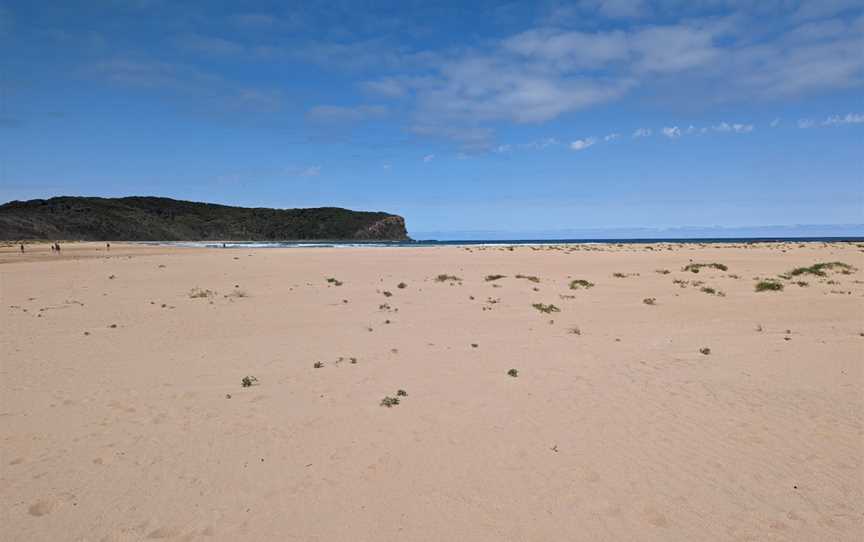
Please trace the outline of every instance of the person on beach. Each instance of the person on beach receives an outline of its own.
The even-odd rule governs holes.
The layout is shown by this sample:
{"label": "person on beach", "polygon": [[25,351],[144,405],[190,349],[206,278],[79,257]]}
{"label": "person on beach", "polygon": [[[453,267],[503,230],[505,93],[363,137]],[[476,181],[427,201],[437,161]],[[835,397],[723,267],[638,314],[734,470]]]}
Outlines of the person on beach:
{"label": "person on beach", "polygon": [[20,249],[21,253],[24,253],[25,251],[25,247],[23,243],[21,244],[20,245]]}
{"label": "person on beach", "polygon": [[111,247],[110,242],[106,242],[106,250],[109,251],[110,251]]}
{"label": "person on beach", "polygon": [[59,242],[57,243],[55,243],[55,250],[59,255],[61,250]]}

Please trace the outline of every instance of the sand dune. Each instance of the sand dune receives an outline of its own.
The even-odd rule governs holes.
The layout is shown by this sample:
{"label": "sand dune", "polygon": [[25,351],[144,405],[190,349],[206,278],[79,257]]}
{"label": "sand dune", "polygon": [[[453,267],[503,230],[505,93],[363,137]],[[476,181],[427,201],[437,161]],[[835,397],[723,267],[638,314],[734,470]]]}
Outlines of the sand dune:
{"label": "sand dune", "polygon": [[[4,540],[548,540],[861,540],[864,535],[864,253],[857,244],[788,243],[751,245],[704,245],[355,249],[190,249],[125,245],[69,244],[58,258],[45,247],[0,248],[0,499]],[[855,267],[780,278],[793,268],[837,260]],[[756,282],[776,278],[784,290],[755,292]],[[693,263],[723,263],[727,271],[705,266],[696,274],[681,268]],[[400,399],[390,408],[380,405],[385,396]],[[572,280],[585,280],[594,286],[570,288]],[[244,375],[257,378],[250,388],[240,385]]]}

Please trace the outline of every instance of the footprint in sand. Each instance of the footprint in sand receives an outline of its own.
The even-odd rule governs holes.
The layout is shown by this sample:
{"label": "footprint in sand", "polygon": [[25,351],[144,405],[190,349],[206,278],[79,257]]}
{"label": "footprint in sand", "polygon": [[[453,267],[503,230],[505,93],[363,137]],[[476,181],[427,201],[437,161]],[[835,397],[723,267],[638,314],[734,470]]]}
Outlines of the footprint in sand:
{"label": "footprint in sand", "polygon": [[168,538],[176,536],[180,534],[180,529],[173,527],[162,527],[150,532],[147,536],[148,539],[157,539]]}
{"label": "footprint in sand", "polygon": [[654,509],[650,507],[645,509],[645,520],[650,524],[656,527],[664,528],[669,526],[669,522],[665,515]]}
{"label": "footprint in sand", "polygon": [[32,504],[28,509],[29,515],[40,517],[48,514],[52,512],[55,507],[57,503],[56,499],[42,499]]}

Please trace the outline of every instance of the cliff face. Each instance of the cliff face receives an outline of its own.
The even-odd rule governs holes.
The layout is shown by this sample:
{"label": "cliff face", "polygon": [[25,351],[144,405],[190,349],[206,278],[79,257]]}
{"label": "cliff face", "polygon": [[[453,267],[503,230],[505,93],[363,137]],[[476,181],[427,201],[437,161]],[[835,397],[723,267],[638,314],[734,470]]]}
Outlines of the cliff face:
{"label": "cliff face", "polygon": [[408,240],[404,219],[400,216],[379,212],[363,212],[331,207],[302,209],[244,208],[152,197],[100,198],[78,197],[58,197],[45,200],[14,201],[0,206],[0,240],[39,239],[111,240],[120,241],[227,240],[275,241],[284,240]]}

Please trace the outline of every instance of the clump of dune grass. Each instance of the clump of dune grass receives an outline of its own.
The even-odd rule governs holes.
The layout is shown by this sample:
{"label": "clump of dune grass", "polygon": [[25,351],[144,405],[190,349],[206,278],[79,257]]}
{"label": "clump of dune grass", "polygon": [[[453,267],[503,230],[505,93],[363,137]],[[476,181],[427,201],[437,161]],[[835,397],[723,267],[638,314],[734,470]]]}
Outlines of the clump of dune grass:
{"label": "clump of dune grass", "polygon": [[670,273],[670,270],[666,269],[656,269],[655,271],[656,273],[665,275]]}
{"label": "clump of dune grass", "polygon": [[713,263],[693,263],[689,264],[682,269],[684,271],[689,271],[693,273],[698,273],[703,268],[712,268],[717,269],[723,271],[727,271],[729,267],[724,264],[715,262]]}
{"label": "clump of dune grass", "polygon": [[517,274],[515,278],[527,280],[531,282],[538,283],[540,282],[540,278],[536,276],[531,276],[527,275]]}
{"label": "clump of dune grass", "polygon": [[784,289],[784,285],[778,281],[773,279],[766,280],[762,280],[755,285],[755,292],[772,291],[781,291]]}
{"label": "clump of dune grass", "polygon": [[229,298],[244,298],[249,297],[249,295],[245,290],[239,289],[235,289],[230,293],[224,296],[224,297]]}
{"label": "clump of dune grass", "polygon": [[194,299],[209,298],[215,296],[217,292],[207,289],[202,289],[197,287],[193,288],[189,291],[188,297]]}
{"label": "clump of dune grass", "polygon": [[700,291],[711,295],[715,295],[721,297],[725,297],[726,294],[722,291],[716,290],[716,289],[712,287],[705,286],[701,288],[700,287]]}
{"label": "clump of dune grass", "polygon": [[781,277],[786,278],[807,274],[823,277],[827,276],[827,271],[833,271],[837,270],[843,274],[849,274],[858,269],[844,262],[834,261],[836,262],[825,262],[817,263],[808,267],[798,267],[781,276]]}
{"label": "clump of dune grass", "polygon": [[497,274],[491,274],[486,276],[485,276],[484,280],[488,282],[490,282],[498,280],[506,277],[505,275]]}
{"label": "clump of dune grass", "polygon": [[577,279],[571,281],[569,285],[570,289],[576,290],[582,288],[586,289],[594,287],[594,283],[583,279]]}
{"label": "clump of dune grass", "polygon": [[258,379],[254,376],[248,375],[250,376],[244,376],[241,380],[241,386],[245,388],[246,387],[250,387],[258,383]]}
{"label": "clump of dune grass", "polygon": [[324,367],[324,363],[320,361],[316,361],[313,365],[313,368],[317,369],[322,368]]}
{"label": "clump of dune grass", "polygon": [[800,287],[808,287],[809,285],[810,284],[806,281],[797,281],[794,283]]}
{"label": "clump of dune grass", "polygon": [[408,285],[404,282],[400,282],[397,286],[398,289],[405,289],[407,286]]}
{"label": "clump of dune grass", "polygon": [[507,374],[512,377],[518,377],[518,370],[516,369],[511,369],[509,370],[508,370]]}
{"label": "clump of dune grass", "polygon": [[536,303],[531,306],[533,307],[542,313],[546,313],[547,314],[556,312],[560,312],[559,308],[553,304]]}
{"label": "clump of dune grass", "polygon": [[400,401],[398,397],[385,396],[381,401],[379,405],[389,408],[400,404]]}
{"label": "clump of dune grass", "polygon": [[582,332],[580,328],[578,326],[574,326],[568,329],[568,333],[581,336]]}
{"label": "clump of dune grass", "polygon": [[711,349],[707,347],[704,347],[699,349],[699,352],[704,355],[710,355],[711,353]]}
{"label": "clump of dune grass", "polygon": [[331,284],[335,286],[340,286],[344,283],[333,277],[329,277],[325,280],[330,284]]}
{"label": "clump of dune grass", "polygon": [[452,282],[463,281],[460,277],[453,275],[444,274],[440,274],[435,277],[435,282],[448,282],[448,281]]}
{"label": "clump of dune grass", "polygon": [[393,295],[392,292],[388,291],[384,290],[386,291],[382,291],[382,294],[386,297],[391,297]]}
{"label": "clump of dune grass", "polygon": [[656,303],[656,298],[652,297],[648,297],[643,299],[643,303],[647,305],[655,305]]}
{"label": "clump of dune grass", "polygon": [[408,395],[406,391],[402,389],[398,389],[396,393],[397,396],[404,397]]}

